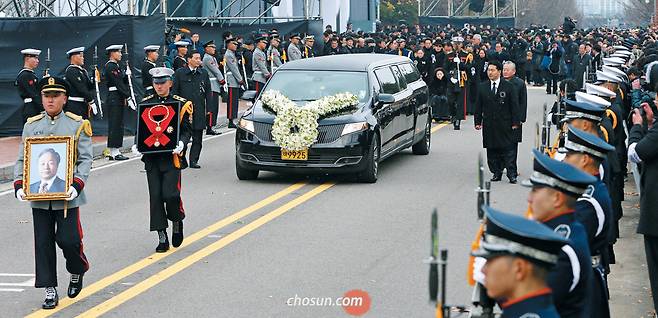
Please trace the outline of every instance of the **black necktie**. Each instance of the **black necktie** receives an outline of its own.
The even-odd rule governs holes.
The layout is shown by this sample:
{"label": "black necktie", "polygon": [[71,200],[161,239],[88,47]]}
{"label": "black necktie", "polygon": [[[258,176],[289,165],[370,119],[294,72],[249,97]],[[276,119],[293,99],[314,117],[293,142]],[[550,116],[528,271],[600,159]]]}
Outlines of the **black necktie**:
{"label": "black necktie", "polygon": [[496,82],[492,82],[493,86],[492,84],[492,93],[495,94],[496,94]]}

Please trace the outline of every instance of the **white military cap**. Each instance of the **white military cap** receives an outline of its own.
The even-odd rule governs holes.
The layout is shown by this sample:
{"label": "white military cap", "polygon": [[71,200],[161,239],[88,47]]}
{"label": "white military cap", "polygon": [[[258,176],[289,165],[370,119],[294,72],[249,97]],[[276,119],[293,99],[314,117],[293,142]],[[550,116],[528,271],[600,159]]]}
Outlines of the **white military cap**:
{"label": "white military cap", "polygon": [[75,54],[82,53],[84,52],[85,48],[86,47],[75,47],[77,48],[73,48],[66,52],[67,56],[70,57]]}
{"label": "white military cap", "polygon": [[627,74],[621,70],[615,67],[605,65],[602,67],[602,71],[607,72],[614,74],[618,77],[626,81],[628,78]]}
{"label": "white military cap", "polygon": [[160,46],[158,45],[149,45],[144,47],[144,51],[148,52],[151,51],[155,51],[159,50]]}
{"label": "white military cap", "polygon": [[590,83],[586,83],[585,86],[587,94],[605,97],[615,97],[616,95],[614,92],[605,87],[596,85]]}
{"label": "white military cap", "polygon": [[35,56],[39,56],[41,52],[41,50],[29,48],[28,49],[24,49],[20,51],[22,55]]}
{"label": "white military cap", "polygon": [[602,98],[598,96],[593,95],[578,91],[577,90],[575,98],[576,97],[576,102],[584,102],[597,105],[605,108],[610,107],[611,103]]}
{"label": "white military cap", "polygon": [[610,55],[610,57],[615,58],[615,57],[620,58],[626,61],[627,59],[628,61],[629,57],[630,56],[618,53],[613,53],[615,54]]}
{"label": "white military cap", "polygon": [[452,37],[452,42],[464,42],[464,38],[460,36],[455,36],[457,37]]}
{"label": "white military cap", "polygon": [[186,41],[178,41],[174,43],[175,46],[180,47],[187,47],[190,43]]}
{"label": "white military cap", "polygon": [[604,65],[621,65],[625,64],[625,63],[624,59],[617,57],[611,57],[607,58],[602,58]]}
{"label": "white military cap", "polygon": [[619,45],[616,45],[612,47],[617,51],[629,51],[627,47]]}
{"label": "white military cap", "polygon": [[307,39],[313,39],[314,41],[314,35],[310,34],[311,35],[307,35],[306,34],[305,39],[309,40]]}
{"label": "white military cap", "polygon": [[116,45],[111,45],[107,47],[106,46],[106,51],[120,51],[123,47],[123,45],[118,44]]}
{"label": "white military cap", "polygon": [[174,73],[175,72],[171,69],[166,67],[155,67],[151,69],[150,68],[149,73],[153,79],[153,83],[157,84],[166,82],[168,79],[169,81]]}
{"label": "white military cap", "polygon": [[612,73],[605,71],[597,71],[596,74],[597,81],[604,82],[605,82],[619,83],[623,81],[613,73]]}

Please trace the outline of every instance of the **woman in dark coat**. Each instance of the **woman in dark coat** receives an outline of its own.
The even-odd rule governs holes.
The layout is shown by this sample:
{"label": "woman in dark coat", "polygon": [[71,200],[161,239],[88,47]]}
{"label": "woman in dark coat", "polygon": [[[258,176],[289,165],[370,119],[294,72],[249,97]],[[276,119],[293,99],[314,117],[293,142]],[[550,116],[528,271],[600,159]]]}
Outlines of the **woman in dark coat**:
{"label": "woman in dark coat", "polygon": [[444,69],[439,67],[434,70],[432,80],[430,83],[429,88],[430,99],[432,108],[432,118],[436,120],[448,120],[450,117],[450,113],[448,105],[447,92],[448,84],[448,80]]}
{"label": "woman in dark coat", "polygon": [[548,68],[546,77],[548,81],[546,86],[546,90],[547,94],[557,94],[557,88],[558,82],[560,78],[560,62],[563,54],[562,50],[559,46],[558,42],[553,41],[551,45],[551,50],[547,53],[550,54],[551,60],[550,64]]}

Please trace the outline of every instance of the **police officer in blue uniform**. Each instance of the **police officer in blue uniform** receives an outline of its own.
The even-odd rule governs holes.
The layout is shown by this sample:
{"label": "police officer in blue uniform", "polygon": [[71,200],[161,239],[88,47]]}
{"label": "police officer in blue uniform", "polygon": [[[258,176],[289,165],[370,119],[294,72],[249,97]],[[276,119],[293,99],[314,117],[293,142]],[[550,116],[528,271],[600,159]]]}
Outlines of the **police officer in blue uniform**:
{"label": "police officer in blue uniform", "polygon": [[486,229],[480,250],[471,253],[477,257],[482,257],[486,259],[486,263],[481,270],[484,275],[484,284],[490,297],[499,301],[503,312],[501,317],[506,318],[533,317],[544,318],[560,317],[553,303],[551,291],[546,282],[548,271],[558,263],[559,255],[562,247],[568,243],[567,239],[538,222],[514,215],[501,212],[485,206],[485,211],[487,220]]}
{"label": "police officer in blue uniform", "polygon": [[592,273],[592,291],[590,299],[592,317],[610,317],[608,298],[608,290],[606,276],[606,254],[608,250],[609,238],[613,213],[610,194],[607,187],[600,177],[600,166],[608,153],[616,148],[597,136],[569,126],[564,145],[559,151],[567,154],[564,161],[597,178],[596,182],[588,187],[587,191],[579,198],[576,204],[576,217],[585,227],[587,233],[591,255]]}
{"label": "police officer in blue uniform", "polygon": [[566,163],[555,160],[535,149],[533,150],[535,158],[533,165],[534,170],[529,180],[525,180],[523,184],[532,188],[528,197],[528,202],[532,210],[533,218],[547,226],[555,232],[562,235],[569,240],[568,244],[563,246],[556,267],[551,270],[548,276],[548,284],[553,291],[555,305],[561,317],[574,317],[585,318],[590,317],[589,301],[591,290],[591,278],[592,274],[589,245],[585,228],[576,218],[575,211],[577,200],[596,179],[594,176],[585,173]]}

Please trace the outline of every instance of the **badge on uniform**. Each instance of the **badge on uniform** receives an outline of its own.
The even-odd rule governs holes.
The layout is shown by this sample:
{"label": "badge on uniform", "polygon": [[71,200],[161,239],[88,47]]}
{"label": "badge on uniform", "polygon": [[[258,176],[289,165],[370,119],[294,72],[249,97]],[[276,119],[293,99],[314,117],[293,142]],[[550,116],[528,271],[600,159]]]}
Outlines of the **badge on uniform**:
{"label": "badge on uniform", "polygon": [[172,101],[173,102],[153,103],[147,103],[138,105],[137,142],[137,147],[139,152],[143,154],[163,152],[170,152],[176,148],[179,139],[180,117],[180,102]]}

